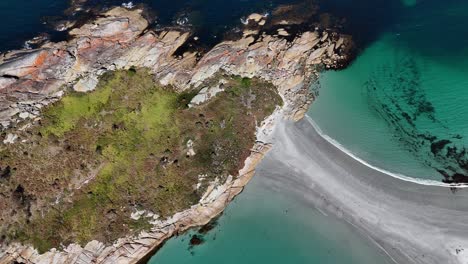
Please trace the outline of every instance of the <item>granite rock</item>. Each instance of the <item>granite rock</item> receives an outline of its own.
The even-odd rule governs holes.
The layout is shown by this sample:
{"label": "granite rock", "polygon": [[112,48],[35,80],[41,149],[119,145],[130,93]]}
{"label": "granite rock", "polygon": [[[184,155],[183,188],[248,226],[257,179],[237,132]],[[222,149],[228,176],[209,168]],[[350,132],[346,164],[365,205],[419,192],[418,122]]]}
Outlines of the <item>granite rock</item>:
{"label": "granite rock", "polygon": [[[308,89],[310,84],[318,75],[318,67],[339,68],[346,64],[349,57],[345,48],[352,45],[349,37],[332,32],[309,31],[286,37],[266,35],[261,29],[265,23],[260,24],[258,29],[236,40],[222,41],[204,54],[191,51],[175,56],[176,52],[190,37],[190,32],[171,30],[156,31],[147,29],[149,23],[143,18],[141,10],[117,7],[108,11],[98,18],[70,32],[72,39],[67,42],[49,43],[35,50],[13,51],[2,55],[0,59],[0,123],[4,127],[14,126],[19,120],[36,116],[42,107],[60,99],[67,86],[79,91],[93,90],[100,75],[107,71],[135,67],[146,67],[162,85],[171,85],[179,91],[200,86],[220,71],[232,75],[261,78],[275,85],[284,102],[283,108],[277,109],[274,114],[259,125],[257,132],[258,143],[254,147],[243,168],[236,177],[232,177],[224,184],[213,183],[200,203],[165,220],[155,220],[152,229],[137,236],[121,238],[112,245],[104,245],[97,241],[91,241],[84,247],[72,244],[61,250],[54,250],[41,254],[29,246],[20,244],[0,245],[0,263],[115,263],[135,263],[152,252],[168,238],[191,227],[203,225],[221,213],[229,202],[242,191],[253,175],[255,166],[271,146],[267,141],[274,128],[275,120],[279,118],[301,119],[313,98]],[[220,85],[202,89],[195,104],[202,103],[223,90]],[[248,18],[257,22],[264,21],[263,15],[255,14]],[[3,140],[7,143],[14,143],[14,134],[7,134]]]}

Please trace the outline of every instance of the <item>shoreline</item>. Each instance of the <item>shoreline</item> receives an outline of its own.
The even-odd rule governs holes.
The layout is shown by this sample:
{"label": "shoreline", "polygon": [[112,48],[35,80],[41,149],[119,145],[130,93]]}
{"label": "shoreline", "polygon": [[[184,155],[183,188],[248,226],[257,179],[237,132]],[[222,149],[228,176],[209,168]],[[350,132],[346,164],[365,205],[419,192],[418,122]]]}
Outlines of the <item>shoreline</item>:
{"label": "shoreline", "polygon": [[[91,24],[86,24],[69,32],[73,37],[69,42],[49,43],[38,49],[26,52],[15,51],[5,54],[0,64],[0,96],[0,102],[6,106],[0,113],[0,120],[4,128],[14,127],[22,121],[21,115],[38,121],[40,108],[59,99],[67,87],[82,92],[93,90],[96,86],[98,77],[107,71],[137,67],[149,68],[155,79],[163,86],[170,85],[180,91],[201,86],[218,72],[250,78],[256,77],[272,83],[285,104],[265,120],[257,131],[257,141],[237,178],[228,180],[224,185],[213,184],[198,204],[163,221],[157,221],[150,232],[142,232],[138,237],[130,236],[120,239],[111,246],[93,240],[83,247],[73,244],[58,250],[53,249],[41,255],[32,247],[14,243],[2,246],[5,252],[0,253],[0,263],[16,261],[23,263],[48,263],[52,261],[79,263],[108,263],[123,262],[136,263],[153,251],[167,239],[194,226],[202,226],[221,213],[232,199],[240,193],[253,176],[255,167],[271,147],[271,137],[280,119],[298,120],[303,117],[313,99],[308,89],[310,83],[318,74],[317,67],[340,68],[349,62],[350,49],[353,45],[350,37],[331,30],[315,30],[303,32],[293,32],[285,38],[287,26],[281,24],[283,29],[273,36],[262,31],[270,26],[276,28],[275,20],[270,17],[250,20],[240,39],[223,41],[199,58],[197,52],[185,52],[182,57],[173,54],[191,38],[190,33],[171,30],[158,32],[146,31],[148,23],[142,15],[142,10],[128,10],[118,7],[108,11]],[[19,136],[9,133],[3,141],[13,143]]]}
{"label": "shoreline", "polygon": [[419,178],[407,176],[402,174],[398,173],[391,172],[373,165],[362,159],[357,156],[349,150],[344,147],[344,146],[334,139],[323,133],[323,132],[318,125],[310,116],[306,115],[305,118],[309,121],[316,131],[323,139],[327,141],[331,144],[357,161],[368,167],[372,169],[388,175],[388,176],[396,178],[403,181],[429,186],[435,186],[449,188],[468,188],[468,184],[464,183],[447,183],[440,181]]}
{"label": "shoreline", "polygon": [[[182,59],[174,59],[173,54],[191,38],[190,33],[175,30],[164,32],[145,32],[147,25],[135,10],[126,12],[120,10],[100,20],[104,29],[109,23],[117,28],[119,34],[109,36],[93,27],[76,30],[76,43],[71,44],[76,50],[74,54],[67,54],[70,43],[49,43],[47,47],[22,56],[11,52],[12,61],[4,60],[0,70],[4,75],[0,80],[0,89],[10,89],[23,95],[29,94],[29,90],[21,90],[24,85],[31,85],[29,75],[35,76],[32,80],[46,87],[38,93],[40,100],[48,100],[51,92],[66,84],[82,90],[88,90],[99,75],[100,67],[95,68],[93,62],[103,63],[106,69],[131,67],[135,65],[151,68],[160,82],[183,89],[190,85],[197,86],[217,72],[222,71],[246,77],[260,77],[272,82],[277,88],[285,103],[282,109],[277,109],[257,131],[257,142],[238,177],[220,186],[214,186],[202,199],[200,203],[164,221],[159,221],[150,232],[143,232],[137,237],[124,237],[111,246],[93,240],[84,247],[73,244],[61,251],[54,250],[40,256],[32,247],[14,244],[7,251],[0,253],[0,263],[17,260],[27,263],[47,263],[53,261],[79,263],[113,263],[117,262],[140,263],[163,246],[168,239],[191,228],[202,226],[221,214],[229,203],[240,194],[254,175],[255,170],[268,151],[267,158],[262,164],[276,182],[287,182],[287,174],[303,184],[290,192],[302,192],[313,200],[316,207],[323,212],[329,212],[346,221],[361,231],[397,263],[459,263],[468,260],[468,241],[463,238],[468,236],[468,225],[464,216],[468,209],[466,185],[449,184],[411,179],[378,168],[355,156],[329,137],[323,134],[313,122],[307,123],[307,117],[294,124],[291,120],[301,120],[312,100],[307,94],[308,85],[317,72],[307,67],[325,63],[321,60],[332,59],[327,55],[331,46],[332,54],[339,39],[329,41],[322,31],[293,37],[292,47],[288,47],[283,39],[267,35],[258,41],[248,34],[239,40],[221,42],[197,60],[196,53],[183,54]],[[40,75],[51,65],[60,69],[64,65],[62,58],[67,58],[66,67],[70,67],[69,75],[51,76],[55,83],[50,83]],[[123,53],[117,52],[110,57],[92,58],[96,54],[101,55],[101,49],[123,39]],[[117,23],[121,17],[127,17],[136,28],[127,28]],[[16,117],[19,111],[2,117],[2,122]],[[269,52],[262,49],[271,44],[277,50]],[[271,67],[270,63],[281,55],[280,62]],[[297,71],[295,65],[299,60],[303,69]],[[145,56],[157,58],[162,61],[145,60]],[[148,49],[144,49],[145,45],[155,48],[158,52]],[[319,40],[325,38],[326,42],[317,46]],[[33,111],[26,105],[21,111]],[[308,61],[303,60],[303,52],[307,54]],[[423,233],[430,229],[436,230],[430,234]],[[110,49],[120,49],[120,43]],[[26,65],[26,71],[17,65]],[[317,42],[309,47],[310,40]],[[80,41],[89,38],[93,41]],[[458,234],[465,231],[465,236]]]}
{"label": "shoreline", "polygon": [[98,263],[143,263],[151,257],[169,239],[192,228],[200,227],[206,225],[213,219],[220,216],[230,202],[243,191],[246,186],[255,174],[255,169],[265,155],[271,148],[271,144],[257,143],[253,148],[250,156],[246,160],[244,168],[240,170],[239,175],[235,180],[229,180],[224,184],[220,186],[213,186],[212,192],[207,192],[201,202],[184,211],[178,213],[166,220],[160,221],[152,227],[150,231],[141,233],[136,237],[131,237],[121,238],[111,246],[106,246],[102,243],[97,241],[91,241],[83,249],[79,245],[73,244],[69,245],[63,252],[55,250],[49,251],[41,255],[33,248],[16,243],[4,252],[4,256],[0,255],[0,263],[9,263],[15,261],[19,261],[19,263],[48,263],[53,260],[55,261],[77,263],[91,263],[94,259]]}
{"label": "shoreline", "polygon": [[424,185],[400,180],[366,166],[353,158],[322,137],[306,119],[296,123],[285,121],[279,124],[275,135],[276,143],[260,166],[262,173],[276,188],[280,188],[311,204],[324,214],[330,214],[349,223],[379,246],[397,263],[448,263],[465,263],[468,259],[468,225],[465,220],[468,209],[468,189],[464,188],[453,192],[446,187]]}
{"label": "shoreline", "polygon": [[0,263],[9,263],[15,261],[22,263],[47,263],[54,261],[76,263],[90,263],[94,261],[98,263],[146,263],[164,244],[168,240],[191,229],[205,226],[222,214],[227,207],[238,195],[242,193],[245,187],[251,180],[255,174],[256,168],[273,146],[271,142],[277,123],[286,118],[283,108],[278,107],[271,115],[267,117],[257,129],[256,135],[257,141],[251,149],[251,154],[246,158],[244,167],[240,170],[237,178],[229,177],[224,184],[220,185],[215,182],[211,184],[199,203],[164,220],[157,221],[149,231],[144,231],[136,236],[129,236],[121,238],[112,245],[106,245],[98,241],[91,241],[84,247],[73,243],[62,250],[53,249],[43,254],[39,254],[36,249],[30,246],[14,243],[4,252],[0,252]]}
{"label": "shoreline", "polygon": [[205,226],[222,214],[232,200],[242,193],[245,187],[254,176],[257,166],[271,149],[273,143],[263,142],[270,139],[274,132],[278,121],[285,117],[282,109],[278,108],[268,117],[263,121],[256,134],[258,140],[252,148],[250,156],[245,160],[245,164],[235,179],[231,176],[222,186],[215,183],[210,185],[208,190],[199,203],[165,220],[157,221],[149,231],[145,231],[136,236],[130,236],[120,239],[112,245],[108,246],[98,241],[90,241],[84,248],[74,243],[62,250],[53,249],[43,254],[39,254],[35,248],[14,242],[5,252],[0,252],[0,263],[10,263],[16,261],[20,263],[49,263],[53,261],[64,263],[90,263],[94,261],[98,263],[146,263],[164,244],[168,240],[193,228]]}

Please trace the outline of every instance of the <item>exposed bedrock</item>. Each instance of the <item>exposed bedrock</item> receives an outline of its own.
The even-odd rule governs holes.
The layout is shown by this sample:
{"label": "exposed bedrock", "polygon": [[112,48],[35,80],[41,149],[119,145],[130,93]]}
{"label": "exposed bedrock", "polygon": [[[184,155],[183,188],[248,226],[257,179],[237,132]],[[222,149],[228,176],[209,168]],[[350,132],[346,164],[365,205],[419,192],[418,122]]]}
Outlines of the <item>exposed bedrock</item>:
{"label": "exposed bedrock", "polygon": [[303,106],[310,100],[307,90],[302,89],[312,78],[319,67],[337,68],[343,66],[348,60],[347,47],[352,45],[349,37],[326,31],[305,32],[297,34],[291,41],[279,35],[269,35],[259,30],[254,31],[261,35],[249,34],[237,40],[221,42],[205,54],[187,51],[181,56],[173,55],[190,37],[190,32],[172,30],[156,32],[148,29],[148,22],[142,17],[142,10],[129,10],[118,7],[107,12],[94,21],[72,30],[69,34],[73,37],[69,42],[48,43],[36,50],[24,51],[13,51],[2,55],[0,59],[0,122],[4,128],[15,124],[19,113],[26,111],[33,115],[38,108],[55,100],[61,95],[60,91],[71,85],[78,91],[92,90],[96,84],[96,78],[106,71],[134,67],[148,67],[162,85],[172,85],[181,90],[197,85],[222,69],[227,73],[249,77],[257,76],[271,82],[277,86],[283,95],[290,115],[297,119],[302,116],[305,110]]}
{"label": "exposed bedrock", "polygon": [[[309,85],[316,77],[321,68],[342,68],[349,60],[349,50],[352,45],[351,38],[333,31],[320,29],[300,32],[290,28],[291,23],[282,19],[279,23],[282,27],[271,34],[262,28],[269,26],[269,18],[274,22],[274,17],[253,16],[252,21],[258,21],[255,26],[247,25],[241,37],[235,40],[226,40],[214,46],[211,50],[201,54],[197,51],[186,51],[181,54],[180,50],[192,37],[190,32],[169,29],[156,31],[148,28],[148,23],[142,16],[142,10],[129,10],[118,7],[103,14],[93,21],[71,31],[71,38],[68,42],[48,43],[37,49],[26,51],[13,51],[0,56],[0,123],[3,128],[15,128],[20,120],[38,118],[42,107],[59,99],[69,87],[82,92],[94,89],[98,82],[98,77],[107,71],[137,67],[147,67],[162,86],[169,85],[180,91],[195,87],[211,94],[212,90],[203,89],[203,83],[221,71],[229,75],[259,78],[274,84],[284,102],[284,106],[264,122],[257,132],[258,143],[252,148],[252,153],[237,177],[207,192],[200,203],[163,221],[156,223],[152,229],[135,237],[124,237],[110,246],[93,240],[84,247],[73,244],[61,250],[53,250],[41,255],[31,247],[18,244],[0,248],[0,264],[15,261],[22,263],[123,263],[136,262],[149,254],[168,238],[191,227],[205,224],[224,210],[227,203],[240,193],[252,176],[255,166],[261,159],[270,146],[262,141],[270,135],[276,118],[281,117],[297,120],[302,118],[313,98],[309,91]],[[2,135],[1,141],[11,143],[15,141],[14,134]]]}

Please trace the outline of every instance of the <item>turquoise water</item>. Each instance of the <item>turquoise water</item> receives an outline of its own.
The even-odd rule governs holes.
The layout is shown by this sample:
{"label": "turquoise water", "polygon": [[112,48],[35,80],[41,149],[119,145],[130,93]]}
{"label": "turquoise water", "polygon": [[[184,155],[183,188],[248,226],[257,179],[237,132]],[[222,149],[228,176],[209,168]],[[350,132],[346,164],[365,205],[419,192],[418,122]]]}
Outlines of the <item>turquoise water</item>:
{"label": "turquoise water", "polygon": [[313,118],[323,131],[359,157],[387,170],[418,178],[452,181],[458,179],[467,180],[462,176],[467,174],[468,165],[465,147],[468,142],[468,103],[468,59],[468,45],[466,35],[468,31],[464,22],[467,18],[468,3],[460,1],[406,1],[408,7],[403,10],[396,21],[361,53],[350,67],[342,71],[324,73],[320,79],[318,89],[319,97],[307,113]]}
{"label": "turquoise water", "polygon": [[[366,161],[390,171],[418,178],[450,181],[466,173],[467,165],[464,149],[467,144],[468,128],[467,116],[468,108],[468,49],[466,24],[468,5],[466,1],[438,1],[424,0],[384,1],[374,5],[369,1],[332,0],[327,3],[327,8],[350,15],[351,32],[362,47],[358,56],[350,67],[342,71],[331,71],[322,75],[318,84],[313,87],[320,94],[308,113],[318,124],[324,132]],[[189,241],[194,232],[170,240],[149,263],[366,263],[384,263],[386,258],[348,226],[332,217],[326,217],[289,195],[285,196],[265,187],[263,178],[257,177],[227,210],[219,220],[219,226],[207,235],[205,244],[189,250]]]}
{"label": "turquoise water", "polygon": [[[446,180],[453,180],[453,174],[465,175],[468,168],[464,151],[468,134],[467,118],[468,80],[468,27],[466,27],[468,4],[466,0],[373,0],[322,0],[324,7],[331,12],[348,18],[350,30],[362,49],[354,63],[345,71],[325,73],[320,80],[320,96],[308,112],[324,131],[360,157],[382,168],[415,177],[442,180],[442,170],[447,176]],[[385,263],[386,259],[370,242],[360,236],[355,229],[331,216],[325,216],[298,197],[284,191],[271,189],[262,177],[256,177],[243,193],[230,205],[213,230],[204,236],[205,244],[189,249],[189,241],[194,232],[169,240],[149,263],[295,263],[366,264]],[[218,35],[220,29],[213,29],[213,24],[237,22],[239,16],[254,10],[267,10],[273,3],[290,1],[233,0],[229,1],[142,0],[134,2],[143,2],[160,10],[159,19],[164,22],[171,21],[184,13],[202,27],[207,38]],[[43,24],[44,16],[61,16],[69,1],[52,0],[22,1],[4,0],[0,2],[0,14],[4,20],[0,28],[0,50],[19,48],[25,41],[50,28]],[[127,1],[108,0],[104,1],[93,0],[90,5],[106,3],[120,4]]]}
{"label": "turquoise water", "polygon": [[[307,204],[283,190],[273,190],[267,187],[263,178],[257,176],[242,195],[236,199],[218,221],[218,225],[210,232],[204,236],[205,244],[189,249],[189,239],[194,232],[170,240],[149,263],[292,263],[369,264],[382,263],[385,258],[370,242],[363,238],[349,225],[330,216],[325,216]],[[68,1],[55,0],[20,1],[4,0],[0,2],[0,14],[4,20],[0,28],[0,51],[20,48],[25,41],[43,32],[47,32],[52,35],[56,33],[46,21],[64,18],[63,12],[68,6]],[[286,3],[292,0],[264,1],[225,0],[207,1],[189,1],[181,0],[171,1],[141,0],[134,3],[143,2],[164,12],[158,16],[161,21],[170,21],[182,9],[188,10],[189,17],[196,19],[204,18],[207,22],[197,21],[206,30],[205,35],[217,36],[218,28],[212,29],[213,25],[235,22],[239,23],[239,17],[253,11],[265,11],[277,2]],[[91,0],[90,5],[112,3],[118,5],[127,1],[107,0],[103,1]]]}
{"label": "turquoise water", "polygon": [[[257,176],[242,195],[236,199],[218,221],[218,225],[210,232],[204,236],[205,244],[189,249],[189,240],[193,232],[170,240],[151,261],[151,263],[291,263],[369,264],[382,263],[385,258],[370,242],[360,236],[354,229],[344,222],[323,215],[312,207],[283,190],[273,190],[267,187],[263,178]],[[20,1],[4,0],[0,2],[0,14],[4,20],[0,28],[0,51],[20,48],[25,41],[43,32],[57,34],[46,21],[64,18],[63,12],[68,6],[68,1],[55,0]],[[292,0],[264,1],[259,0],[249,1],[239,0],[193,1],[141,0],[134,3],[143,2],[163,12],[157,15],[162,22],[167,22],[178,16],[181,9],[206,31],[201,35],[215,36],[223,24],[235,22],[239,23],[239,17],[253,11],[265,11],[276,3],[286,3]],[[106,0],[101,1],[91,0],[90,5],[120,4],[129,1]],[[196,21],[201,18],[207,21]],[[212,28],[215,23],[218,28]]]}
{"label": "turquoise water", "polygon": [[217,226],[204,237],[206,243],[190,248],[189,241],[191,237],[196,231],[169,240],[151,260],[149,264],[189,263],[193,264],[200,263],[206,264],[217,263],[229,264],[240,263],[295,263],[366,264],[387,263],[385,257],[369,242],[361,237],[352,227],[330,216],[325,216],[293,194],[269,188],[266,179],[260,175],[256,176],[243,193],[231,204],[218,222]]}

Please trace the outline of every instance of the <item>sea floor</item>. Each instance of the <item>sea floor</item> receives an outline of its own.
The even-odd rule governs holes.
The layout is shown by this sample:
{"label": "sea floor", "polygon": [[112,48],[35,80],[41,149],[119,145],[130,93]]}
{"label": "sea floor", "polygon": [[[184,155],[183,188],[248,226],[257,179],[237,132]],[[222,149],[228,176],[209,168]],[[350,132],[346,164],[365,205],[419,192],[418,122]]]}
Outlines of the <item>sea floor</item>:
{"label": "sea floor", "polygon": [[466,73],[468,52],[466,35],[468,31],[464,23],[468,17],[464,11],[468,9],[467,2],[451,0],[443,1],[407,1],[407,7],[401,9],[375,39],[360,49],[360,53],[355,60],[347,69],[340,71],[329,71],[321,75],[319,82],[312,87],[318,93],[318,98],[312,105],[308,113],[324,133],[331,137],[357,156],[376,166],[392,172],[415,178],[452,181],[455,174],[468,175],[465,165],[467,159],[466,150],[468,143],[468,123],[466,118],[468,94],[468,77]]}

